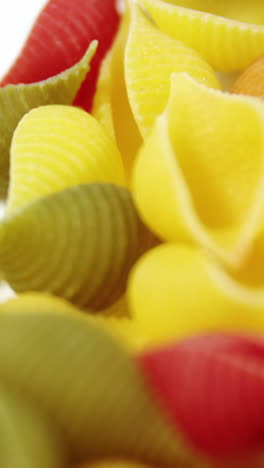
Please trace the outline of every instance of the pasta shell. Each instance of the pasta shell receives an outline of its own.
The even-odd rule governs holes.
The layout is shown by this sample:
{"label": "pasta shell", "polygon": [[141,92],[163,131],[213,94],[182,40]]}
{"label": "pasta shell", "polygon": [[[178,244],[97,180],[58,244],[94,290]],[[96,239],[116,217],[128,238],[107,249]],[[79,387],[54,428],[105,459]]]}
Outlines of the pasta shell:
{"label": "pasta shell", "polygon": [[264,288],[260,289],[244,284],[230,274],[203,252],[195,247],[179,244],[165,244],[147,253],[135,266],[132,272],[129,283],[129,294],[131,314],[150,343],[166,342],[170,340],[177,340],[197,334],[203,334],[215,332],[252,333],[263,336],[264,332]]}
{"label": "pasta shell", "polygon": [[[264,25],[249,24],[212,14],[194,10],[176,5],[173,5],[161,0],[140,0],[153,18],[159,28],[164,32],[176,39],[181,40],[188,46],[193,48],[199,52],[206,61],[216,70],[228,72],[232,72],[244,69],[254,60],[264,53]],[[223,5],[236,2],[217,2]]]}
{"label": "pasta shell", "polygon": [[63,305],[61,313],[20,313],[19,306],[16,313],[9,314],[2,311],[0,315],[0,368],[1,382],[5,382],[14,391],[19,390],[21,395],[38,402],[39,407],[53,424],[54,430],[60,428],[64,442],[70,451],[73,460],[84,460],[102,457],[142,460],[146,463],[164,466],[176,466],[178,462],[192,459],[192,454],[176,432],[171,430],[148,390],[129,353],[118,344],[100,327],[83,315],[63,313]]}
{"label": "pasta shell", "polygon": [[11,468],[64,468],[66,460],[66,451],[62,446],[59,439],[58,431],[54,430],[52,423],[48,421],[45,413],[38,409],[35,404],[28,401],[21,395],[11,392],[10,388],[6,389],[1,384],[0,397],[0,432],[1,436],[0,443],[0,448],[1,466]]}
{"label": "pasta shell", "polygon": [[211,67],[193,50],[187,47],[180,41],[175,40],[169,37],[158,29],[148,18],[138,3],[131,2],[131,20],[128,40],[127,42],[125,56],[125,77],[129,101],[142,136],[146,137],[155,122],[156,117],[163,111],[168,101],[170,86],[170,77],[173,72],[187,72],[200,82],[210,87],[218,88],[219,84]]}
{"label": "pasta shell", "polygon": [[81,84],[89,69],[89,64],[96,50],[97,43],[93,42],[84,56],[76,65],[62,73],[44,81],[32,84],[28,84],[10,85],[0,89],[0,126],[1,130],[0,141],[0,193],[4,194],[7,188],[9,165],[9,152],[12,136],[15,129],[20,120],[27,112],[33,108],[52,103],[63,104],[71,104]]}
{"label": "pasta shell", "polygon": [[112,140],[101,125],[90,115],[84,111],[71,106],[60,106],[52,105],[37,108],[28,113],[20,122],[14,134],[11,149],[11,162],[10,181],[7,206],[7,211],[10,212],[41,196],[56,192],[68,187],[82,183],[101,182],[107,182],[125,185],[125,179],[121,156]]}
{"label": "pasta shell", "polygon": [[171,84],[171,94],[167,108],[159,118],[151,134],[140,151],[135,165],[133,181],[133,193],[138,208],[146,223],[160,236],[166,240],[173,241],[183,240],[196,243],[214,254],[228,265],[239,266],[245,257],[253,239],[263,224],[264,154],[263,140],[264,130],[264,106],[258,99],[232,95],[208,88],[198,83],[186,74],[173,74]]}
{"label": "pasta shell", "polygon": [[257,453],[262,452],[263,434],[263,422],[262,413],[264,381],[263,372],[264,341],[235,335],[212,335],[208,336],[197,337],[159,349],[146,351],[139,359],[139,365],[171,423],[174,422],[176,429],[180,426],[186,438],[200,450],[209,454],[218,461],[222,459],[222,467],[233,467],[237,466],[233,458],[233,464],[226,463],[232,456],[240,457],[240,462],[250,454],[252,458],[248,460],[248,465],[241,463],[241,467],[261,467],[263,463],[263,452],[260,458]]}
{"label": "pasta shell", "polygon": [[119,23],[119,17],[116,10],[114,0],[65,0],[50,0],[45,6],[38,17],[21,52],[13,65],[2,80],[1,85],[38,82],[54,76],[71,67],[81,59],[88,47],[91,41],[95,39],[99,41],[98,52],[94,58],[91,71],[84,81],[74,103],[88,110],[90,108],[98,74],[99,67],[103,57],[111,44]]}
{"label": "pasta shell", "polygon": [[232,88],[233,93],[256,96],[259,97],[264,98],[264,56],[261,56],[260,58],[248,67],[243,72],[237,79],[234,84]]}
{"label": "pasta shell", "polygon": [[135,156],[142,142],[142,140],[129,103],[128,98],[125,80],[124,59],[125,49],[130,21],[129,9],[127,9],[122,19],[119,31],[112,48],[109,58],[101,71],[101,79],[99,79],[98,88],[97,92],[95,96],[93,114],[101,121],[106,123],[108,129],[114,133],[117,145],[122,155],[128,179],[130,178]]}
{"label": "pasta shell", "polygon": [[218,0],[166,0],[166,2],[172,4],[180,6],[191,9],[202,11],[206,13],[211,13],[215,15],[248,23],[257,24],[264,25],[264,3],[260,0],[253,0],[249,3],[248,0],[239,0],[239,2],[236,1],[222,2]]}
{"label": "pasta shell", "polygon": [[124,188],[108,184],[90,184],[71,187],[60,192],[41,198],[8,216],[1,225],[0,256],[0,264],[5,279],[16,292],[32,291],[49,292],[70,300],[81,307],[90,307],[94,309],[103,309],[115,302],[125,291],[128,273],[136,259],[155,242],[155,238],[141,222],[136,212],[129,192]]}

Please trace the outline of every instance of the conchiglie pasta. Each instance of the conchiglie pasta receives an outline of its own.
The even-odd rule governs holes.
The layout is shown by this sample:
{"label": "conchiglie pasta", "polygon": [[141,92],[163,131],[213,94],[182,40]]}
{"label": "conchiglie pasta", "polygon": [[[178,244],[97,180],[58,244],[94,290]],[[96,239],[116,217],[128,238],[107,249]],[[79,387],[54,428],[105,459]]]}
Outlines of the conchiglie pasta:
{"label": "conchiglie pasta", "polygon": [[6,280],[16,292],[35,291],[49,292],[70,300],[80,306],[95,309],[101,309],[111,305],[124,293],[128,274],[135,260],[156,241],[154,237],[142,223],[137,214],[129,192],[124,188],[109,184],[90,184],[71,187],[62,191],[36,200],[5,218],[0,227],[0,266]]}
{"label": "conchiglie pasta", "polygon": [[9,158],[9,153],[12,136],[15,129],[20,120],[29,110],[43,105],[56,103],[59,104],[71,104],[77,92],[89,69],[91,60],[97,48],[97,44],[95,40],[90,46],[83,58],[77,64],[63,72],[46,80],[31,84],[8,85],[0,89],[0,186],[0,194],[5,194],[8,182]]}
{"label": "conchiglie pasta", "polygon": [[56,192],[68,187],[82,183],[103,182],[115,183],[119,185],[125,185],[125,179],[121,156],[114,142],[101,125],[91,115],[80,109],[70,106],[51,105],[37,108],[28,113],[20,122],[14,134],[11,149],[11,159],[10,182],[7,204],[7,211],[10,212],[41,196]]}
{"label": "conchiglie pasta", "polygon": [[[170,427],[148,389],[131,355],[91,318],[77,312],[73,315],[63,311],[53,314],[49,310],[51,304],[47,305],[47,312],[31,313],[21,312],[17,302],[17,313],[0,312],[0,367],[1,381],[15,392],[19,389],[20,395],[38,402],[38,407],[52,424],[53,432],[60,431],[65,455],[68,447],[72,460],[90,460],[98,457],[144,460],[146,464],[158,464],[162,466],[173,466],[192,460],[193,454],[175,430],[171,431]],[[52,450],[51,459],[55,449],[47,445],[47,451]],[[154,445],[152,439],[159,435]]]}
{"label": "conchiglie pasta", "polygon": [[123,159],[125,169],[129,180],[130,178],[135,156],[140,146],[142,139],[132,112],[128,98],[125,78],[124,59],[125,49],[127,41],[130,19],[129,9],[128,8],[122,18],[119,30],[109,55],[106,59],[102,66],[94,101],[93,113],[106,127],[114,136]]}
{"label": "conchiglie pasta", "polygon": [[264,5],[262,0],[253,0],[250,2],[247,0],[232,0],[228,1],[210,0],[166,0],[166,3],[168,3],[180,6],[187,8],[205,12],[235,20],[253,24],[264,25]]}
{"label": "conchiglie pasta", "polygon": [[139,356],[139,365],[158,400],[167,413],[171,424],[178,428],[179,424],[183,432],[196,447],[212,457],[211,468],[260,468],[263,464],[263,457],[262,414],[260,410],[262,406],[264,385],[263,364],[264,340],[260,338],[252,337],[230,333],[226,334],[216,333],[208,335],[197,336],[159,348],[148,350]]}
{"label": "conchiglie pasta", "polygon": [[[218,71],[232,72],[241,70],[246,67],[254,60],[264,53],[264,25],[249,24],[212,14],[179,6],[178,3],[174,5],[162,0],[141,0],[141,2],[150,13],[158,27],[164,32],[176,39],[181,40],[188,46],[193,48],[200,53],[205,60]],[[224,4],[230,4],[235,2],[230,1],[228,2],[218,2]]]}
{"label": "conchiglie pasta", "polygon": [[253,334],[261,336],[264,334],[264,287],[260,290],[242,283],[222,268],[222,266],[209,257],[202,251],[194,247],[181,244],[165,244],[147,253],[136,265],[132,271],[129,284],[129,292],[131,311],[132,316],[138,323],[149,342],[153,344],[178,340],[198,334],[234,332],[238,333]]}
{"label": "conchiglie pasta", "polygon": [[264,172],[264,107],[261,101],[249,97],[235,96],[208,88],[198,83],[186,74],[174,74],[171,83],[171,94],[167,108],[159,118],[151,134],[140,151],[134,168],[133,191],[136,204],[146,223],[166,240],[175,241],[183,240],[196,243],[205,248],[229,265],[239,265],[243,260],[257,231],[261,230],[263,223]]}
{"label": "conchiglie pasta", "polygon": [[39,82],[58,74],[70,67],[80,60],[92,40],[97,39],[99,43],[98,51],[92,63],[91,72],[86,76],[73,103],[89,111],[94,93],[99,67],[103,57],[110,46],[117,29],[119,21],[119,17],[113,0],[57,0],[49,0],[44,6],[36,20],[20,53],[14,63],[0,82],[1,87],[9,84],[30,83]]}
{"label": "conchiglie pasta", "polygon": [[201,58],[197,52],[191,49],[181,42],[171,38],[162,32],[153,24],[139,4],[131,1],[131,19],[128,40],[126,45],[125,58],[125,77],[129,101],[142,136],[146,137],[155,122],[156,117],[163,111],[169,97],[170,81],[170,75],[174,72],[187,72],[198,81],[210,87],[219,88],[220,86],[211,67]]}

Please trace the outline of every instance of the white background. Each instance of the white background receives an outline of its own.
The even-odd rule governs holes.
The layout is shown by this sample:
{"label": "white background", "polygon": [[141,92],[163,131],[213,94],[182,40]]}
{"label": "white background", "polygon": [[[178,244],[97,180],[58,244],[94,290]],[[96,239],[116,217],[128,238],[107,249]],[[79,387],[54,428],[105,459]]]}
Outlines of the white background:
{"label": "white background", "polygon": [[47,0],[0,0],[0,77],[2,77],[12,63],[19,51],[27,34],[28,34],[36,17],[42,8],[47,2]]}

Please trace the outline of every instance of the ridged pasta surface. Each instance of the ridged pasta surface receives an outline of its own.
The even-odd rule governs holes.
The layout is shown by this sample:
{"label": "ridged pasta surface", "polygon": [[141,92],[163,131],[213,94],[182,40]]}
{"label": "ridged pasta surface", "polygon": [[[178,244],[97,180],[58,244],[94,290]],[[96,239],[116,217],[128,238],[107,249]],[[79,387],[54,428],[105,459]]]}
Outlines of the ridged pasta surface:
{"label": "ridged pasta surface", "polygon": [[209,13],[182,7],[177,4],[173,4],[160,0],[140,0],[152,17],[160,29],[175,39],[181,40],[188,46],[193,48],[200,53],[205,60],[216,70],[228,72],[232,72],[241,70],[247,66],[254,60],[264,53],[264,25],[250,24],[223,17]]}
{"label": "ridged pasta surface", "polygon": [[210,87],[218,88],[220,86],[211,67],[203,60],[195,50],[189,48],[182,42],[169,37],[158,29],[150,20],[142,7],[136,2],[130,1],[131,13],[131,17],[128,40],[126,45],[125,56],[125,77],[128,95],[132,110],[142,136],[145,137],[150,131],[154,123],[157,116],[164,110],[169,96],[170,86],[170,77],[173,72],[186,72],[198,81]]}
{"label": "ridged pasta surface", "polygon": [[121,156],[114,142],[101,125],[89,113],[71,106],[50,105],[37,108],[28,113],[20,122],[14,134],[11,149],[11,160],[10,183],[7,204],[7,211],[10,212],[41,196],[56,192],[68,187],[82,183],[103,182],[115,183],[119,185],[125,185],[125,176]]}
{"label": "ridged pasta surface", "polygon": [[119,18],[114,0],[64,0],[49,0],[37,18],[19,55],[0,83],[1,87],[9,84],[30,83],[41,81],[58,74],[77,63],[81,59],[92,40],[98,40],[99,44],[98,51],[92,63],[91,73],[86,76],[75,100],[75,104],[89,111],[95,89],[98,72],[102,59],[112,42],[119,23]]}
{"label": "ridged pasta surface", "polygon": [[124,188],[109,184],[88,184],[69,188],[62,191],[39,199],[6,217],[0,228],[1,232],[0,263],[5,279],[16,292],[39,291],[50,292],[70,300],[83,307],[88,306],[94,309],[101,309],[110,305],[124,293],[130,268],[139,256],[155,242],[155,238],[141,222],[134,207],[130,193]]}

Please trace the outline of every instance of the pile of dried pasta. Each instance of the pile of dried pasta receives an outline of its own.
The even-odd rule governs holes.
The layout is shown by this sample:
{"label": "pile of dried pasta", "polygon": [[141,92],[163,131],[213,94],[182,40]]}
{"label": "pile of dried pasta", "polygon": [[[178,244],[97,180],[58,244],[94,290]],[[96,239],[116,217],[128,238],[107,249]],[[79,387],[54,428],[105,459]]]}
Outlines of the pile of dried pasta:
{"label": "pile of dried pasta", "polygon": [[49,0],[37,19],[18,58],[0,82],[0,192],[6,207],[0,226],[0,275],[17,296],[0,304],[0,467],[10,468],[264,468],[264,142],[264,3],[260,0],[125,0],[118,11],[116,0]]}

